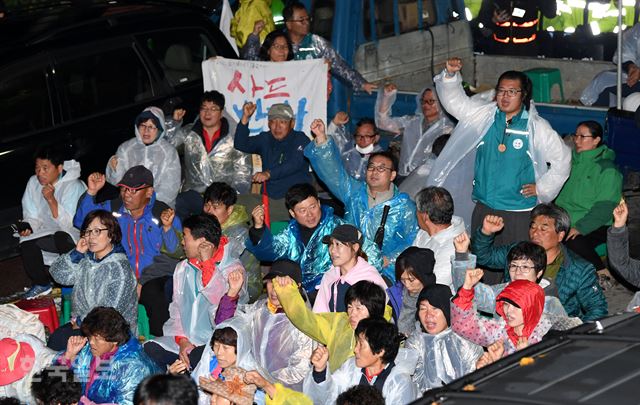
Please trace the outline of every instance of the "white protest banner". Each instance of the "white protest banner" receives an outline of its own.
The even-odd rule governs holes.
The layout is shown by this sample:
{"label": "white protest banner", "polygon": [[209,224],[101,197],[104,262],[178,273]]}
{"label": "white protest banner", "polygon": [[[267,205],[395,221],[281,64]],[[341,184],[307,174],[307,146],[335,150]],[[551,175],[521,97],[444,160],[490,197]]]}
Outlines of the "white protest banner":
{"label": "white protest banner", "polygon": [[309,136],[311,123],[316,117],[326,122],[327,90],[327,64],[321,59],[283,62],[264,62],[228,59],[217,57],[202,62],[204,91],[216,90],[225,95],[225,111],[239,122],[242,116],[242,107],[245,102],[254,102],[257,108],[249,123],[250,134],[255,135],[262,131],[268,131],[267,113],[272,104],[285,103],[292,107],[296,118],[295,130],[302,131]]}

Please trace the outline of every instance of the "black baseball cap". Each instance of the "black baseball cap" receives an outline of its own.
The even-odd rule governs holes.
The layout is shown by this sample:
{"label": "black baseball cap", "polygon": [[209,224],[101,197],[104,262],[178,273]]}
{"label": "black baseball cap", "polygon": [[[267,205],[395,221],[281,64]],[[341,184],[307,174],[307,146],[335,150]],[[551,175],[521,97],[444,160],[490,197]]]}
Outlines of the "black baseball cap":
{"label": "black baseball cap", "polygon": [[269,280],[279,276],[281,277],[288,276],[292,278],[296,283],[302,283],[302,272],[300,266],[297,262],[287,259],[280,259],[273,262],[271,268],[267,274],[263,277],[263,281]]}
{"label": "black baseball cap", "polygon": [[354,226],[349,224],[343,224],[338,226],[334,229],[330,235],[325,235],[322,239],[323,244],[329,244],[331,241],[331,239],[335,239],[343,243],[359,243],[361,246],[363,242],[363,236],[361,232]]}
{"label": "black baseball cap", "polygon": [[154,181],[152,172],[142,165],[138,165],[130,168],[124,175],[120,182],[119,181],[118,186],[124,186],[133,189],[139,189],[147,187],[153,187],[153,183]]}

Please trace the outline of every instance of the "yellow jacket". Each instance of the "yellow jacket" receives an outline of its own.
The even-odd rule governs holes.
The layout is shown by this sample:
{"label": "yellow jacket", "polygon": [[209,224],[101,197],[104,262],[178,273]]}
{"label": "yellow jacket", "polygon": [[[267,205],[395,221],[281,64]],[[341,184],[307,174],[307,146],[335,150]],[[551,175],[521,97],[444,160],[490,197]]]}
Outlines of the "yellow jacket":
{"label": "yellow jacket", "polygon": [[266,25],[259,35],[261,44],[268,33],[275,30],[271,8],[271,0],[240,0],[240,5],[231,21],[230,32],[232,36],[236,39],[236,43],[240,49],[245,45],[248,37],[253,31],[255,22],[262,19]]}
{"label": "yellow jacket", "polygon": [[273,400],[266,394],[266,405],[311,405],[314,403],[307,396],[302,393],[285,387],[279,383],[275,384],[276,391]]}

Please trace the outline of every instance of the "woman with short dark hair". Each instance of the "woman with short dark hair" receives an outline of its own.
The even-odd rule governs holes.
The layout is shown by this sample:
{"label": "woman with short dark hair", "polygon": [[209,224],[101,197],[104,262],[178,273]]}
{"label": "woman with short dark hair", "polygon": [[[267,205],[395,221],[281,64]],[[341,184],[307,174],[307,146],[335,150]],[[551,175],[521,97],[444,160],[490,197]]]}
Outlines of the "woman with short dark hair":
{"label": "woman with short dark hair", "polygon": [[55,280],[61,285],[73,285],[71,321],[56,330],[49,340],[48,346],[55,350],[64,350],[68,337],[81,334],[79,329],[88,313],[97,306],[109,306],[117,309],[131,326],[131,331],[135,333],[137,326],[137,309],[136,280],[124,250],[120,243],[122,236],[118,222],[109,211],[97,210],[87,215],[81,227],[81,236],[75,249],[57,259],[50,268],[50,272]]}
{"label": "woman with short dark hair", "polygon": [[84,319],[81,330],[84,336],[73,336],[68,339],[66,351],[58,357],[56,363],[66,365],[72,368],[76,376],[81,380],[82,390],[87,398],[96,403],[116,403],[122,405],[133,405],[133,399],[136,388],[141,380],[150,375],[161,372],[159,368],[144,352],[136,336],[131,334],[129,324],[115,308],[100,306],[91,310]]}

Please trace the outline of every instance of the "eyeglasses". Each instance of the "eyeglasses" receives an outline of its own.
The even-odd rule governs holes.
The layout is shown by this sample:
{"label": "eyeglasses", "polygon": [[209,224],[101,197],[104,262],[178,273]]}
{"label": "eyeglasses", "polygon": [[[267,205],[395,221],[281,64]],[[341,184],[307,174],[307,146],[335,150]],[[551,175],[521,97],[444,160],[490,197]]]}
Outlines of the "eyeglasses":
{"label": "eyeglasses", "polygon": [[500,88],[496,90],[496,95],[501,96],[515,97],[517,94],[522,92],[522,90],[518,89],[504,89]]}
{"label": "eyeglasses", "polygon": [[356,134],[353,136],[357,139],[364,139],[371,140],[375,138],[377,136],[374,134],[370,134],[372,135],[366,134]]}
{"label": "eyeglasses", "polygon": [[310,17],[303,17],[303,18],[287,20],[290,22],[306,23],[310,23],[312,22],[312,18]]}
{"label": "eyeglasses", "polygon": [[584,140],[586,138],[596,138],[592,135],[574,134],[574,138],[577,139]]}
{"label": "eyeglasses", "polygon": [[427,104],[429,105],[433,105],[437,102],[436,101],[435,99],[423,100],[425,99],[421,100],[421,104],[423,105]]}
{"label": "eyeglasses", "polygon": [[120,186],[120,192],[123,194],[128,192],[128,193],[132,195],[136,195],[138,192],[138,191],[146,189],[150,187],[151,186],[147,186],[139,188],[131,188],[124,186]]}
{"label": "eyeglasses", "polygon": [[283,51],[284,50],[288,50],[288,45],[284,44],[275,44],[275,43],[271,45],[271,48],[273,48],[277,50]]}
{"label": "eyeglasses", "polygon": [[513,264],[509,264],[509,271],[511,272],[523,274],[523,275],[528,274],[535,270],[535,267],[531,266]]}
{"label": "eyeglasses", "polygon": [[200,112],[206,113],[207,112],[220,112],[221,110],[220,108],[214,107],[209,108],[203,107],[201,107],[200,110]]}
{"label": "eyeglasses", "polygon": [[96,237],[98,237],[99,236],[101,232],[106,231],[109,229],[107,228],[95,228],[93,229],[87,229],[84,231],[82,236],[86,238],[91,236]]}
{"label": "eyeglasses", "polygon": [[209,209],[213,209],[222,207],[226,207],[223,203],[217,202],[215,203],[211,201],[206,201],[208,202],[204,203],[204,208]]}
{"label": "eyeglasses", "polygon": [[158,129],[158,128],[152,125],[148,125],[140,124],[138,127],[139,131],[154,131]]}
{"label": "eyeglasses", "polygon": [[369,165],[367,167],[367,171],[375,171],[379,173],[384,173],[386,170],[393,171],[393,170],[394,169],[383,166],[379,166]]}

